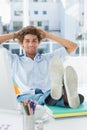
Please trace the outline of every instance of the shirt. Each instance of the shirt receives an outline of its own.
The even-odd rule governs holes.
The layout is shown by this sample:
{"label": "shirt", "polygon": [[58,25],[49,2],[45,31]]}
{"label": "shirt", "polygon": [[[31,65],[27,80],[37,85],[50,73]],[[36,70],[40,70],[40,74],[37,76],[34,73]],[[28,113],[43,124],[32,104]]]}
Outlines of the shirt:
{"label": "shirt", "polygon": [[58,57],[60,57],[63,61],[68,54],[64,47],[61,48],[51,53],[43,54],[41,54],[37,53],[33,61],[31,58],[25,56],[25,55],[20,57],[20,56],[16,55],[18,54],[13,54],[9,52],[8,55],[10,60],[12,76],[15,89],[15,91],[17,95],[26,93],[30,92],[34,92],[32,91],[36,89],[34,88],[39,88],[44,92],[50,89],[51,85],[50,77],[49,72],[49,65],[50,61],[53,56],[58,55]]}

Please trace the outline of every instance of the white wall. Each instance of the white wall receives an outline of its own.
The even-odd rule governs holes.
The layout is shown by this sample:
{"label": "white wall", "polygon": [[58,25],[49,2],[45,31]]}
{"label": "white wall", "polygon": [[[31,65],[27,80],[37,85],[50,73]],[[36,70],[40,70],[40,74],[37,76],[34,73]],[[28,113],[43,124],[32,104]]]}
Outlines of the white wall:
{"label": "white wall", "polygon": [[[53,30],[57,30],[59,27],[59,10],[58,5],[59,7],[58,2],[56,3],[55,1],[54,3],[48,2],[41,2],[37,4],[36,1],[34,4],[33,1],[30,5],[30,18],[31,20],[40,21],[38,20],[42,21],[47,20],[49,21],[49,29],[51,30],[55,29]],[[35,15],[34,16],[34,11],[37,10],[39,14]],[[47,15],[43,15],[42,12],[43,11],[47,11]]]}
{"label": "white wall", "polygon": [[84,18],[84,31],[86,31],[87,33],[87,0],[84,0],[84,13],[85,11]]}
{"label": "white wall", "polygon": [[1,16],[0,17],[0,34],[4,33],[3,32],[3,28],[2,25]]}
{"label": "white wall", "polygon": [[[77,34],[79,31],[79,5],[78,0],[74,0],[73,2],[71,1],[66,2],[66,7],[64,9],[63,15],[62,15],[64,22],[63,20],[62,29],[63,33],[62,33],[64,37],[73,41],[76,39]],[[62,22],[62,19],[61,20]]]}
{"label": "white wall", "polygon": [[[49,23],[49,30],[57,30],[61,29],[61,31],[59,35],[61,35],[61,36],[69,39],[74,41],[76,37],[78,32],[79,32],[78,22],[77,17],[79,12],[77,11],[79,11],[78,6],[78,0],[74,0],[73,2],[71,1],[67,1],[66,3],[66,7],[64,6],[63,8],[63,5],[62,0],[58,0],[57,2],[33,2],[30,0],[29,3],[29,9],[28,11],[30,15],[29,14],[29,18],[32,22],[33,21],[37,23],[37,21],[48,21]],[[12,21],[23,21],[23,15],[21,16],[14,16],[14,10],[22,10],[23,8],[23,2],[11,2],[11,15]],[[47,11],[47,14],[45,15],[42,14],[42,11]],[[34,11],[38,11],[38,14],[36,15],[35,16]]]}
{"label": "white wall", "polygon": [[11,8],[11,20],[14,21],[23,21],[23,15],[21,16],[16,16],[14,15],[14,11],[18,10],[19,11],[23,10],[23,2],[11,2],[10,6]]}

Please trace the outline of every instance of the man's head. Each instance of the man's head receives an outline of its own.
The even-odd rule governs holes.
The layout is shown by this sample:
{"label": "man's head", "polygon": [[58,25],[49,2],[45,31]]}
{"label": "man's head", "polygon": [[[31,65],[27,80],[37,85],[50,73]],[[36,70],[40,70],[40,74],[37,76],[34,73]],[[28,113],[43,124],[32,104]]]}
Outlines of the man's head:
{"label": "man's head", "polygon": [[30,56],[34,57],[36,55],[37,49],[41,40],[43,39],[39,30],[40,29],[35,28],[37,27],[32,26],[28,26],[24,28],[19,32],[18,37],[19,42],[23,47],[26,54],[26,56],[30,57]]}
{"label": "man's head", "polygon": [[41,33],[40,33],[39,29],[35,28],[37,27],[32,26],[28,26],[26,27],[25,27],[22,29],[21,30],[19,33],[18,38],[20,44],[21,44],[22,46],[25,35],[29,34],[36,35],[38,39],[39,44],[42,39]]}

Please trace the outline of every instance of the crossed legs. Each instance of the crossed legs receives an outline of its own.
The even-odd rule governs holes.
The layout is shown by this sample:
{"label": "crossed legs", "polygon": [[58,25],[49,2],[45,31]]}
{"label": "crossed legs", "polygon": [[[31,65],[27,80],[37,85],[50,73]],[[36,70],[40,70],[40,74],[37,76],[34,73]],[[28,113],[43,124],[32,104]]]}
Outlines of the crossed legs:
{"label": "crossed legs", "polygon": [[50,72],[51,84],[51,92],[50,94],[51,98],[55,100],[55,102],[59,100],[60,100],[60,99],[63,95],[63,98],[65,105],[71,107],[71,108],[75,108],[79,106],[84,100],[84,97],[80,94],[78,94],[78,79],[77,74],[74,69],[70,66],[67,66],[64,70],[63,64],[61,60],[58,56],[54,56],[56,57],[53,57],[50,63],[49,68]]}

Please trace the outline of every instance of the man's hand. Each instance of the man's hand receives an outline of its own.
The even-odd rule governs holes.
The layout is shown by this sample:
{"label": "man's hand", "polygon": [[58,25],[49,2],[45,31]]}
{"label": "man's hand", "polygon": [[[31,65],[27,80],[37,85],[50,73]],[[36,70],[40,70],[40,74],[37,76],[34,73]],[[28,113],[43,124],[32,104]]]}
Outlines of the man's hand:
{"label": "man's hand", "polygon": [[[14,40],[16,38],[16,39],[19,39],[19,37],[20,35],[23,35],[23,32],[26,32],[26,30],[28,30],[29,27],[29,30],[30,30],[30,26],[27,26],[14,33]],[[34,28],[36,28],[38,31],[39,32],[41,39],[43,40],[43,39],[49,38],[47,37],[48,36],[48,32],[45,31],[41,29],[40,28],[34,27]],[[33,26],[32,26],[33,27]]]}
{"label": "man's hand", "polygon": [[23,34],[23,31],[24,33],[26,29],[30,28],[30,26],[27,26],[15,32],[14,33],[14,39],[17,38],[15,39],[19,39],[19,36]]}
{"label": "man's hand", "polygon": [[39,32],[42,39],[45,39],[49,37],[47,37],[48,33],[48,32],[44,30],[40,29],[38,29]]}

